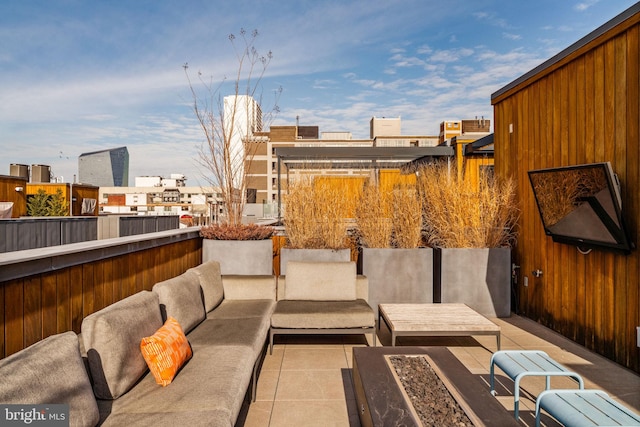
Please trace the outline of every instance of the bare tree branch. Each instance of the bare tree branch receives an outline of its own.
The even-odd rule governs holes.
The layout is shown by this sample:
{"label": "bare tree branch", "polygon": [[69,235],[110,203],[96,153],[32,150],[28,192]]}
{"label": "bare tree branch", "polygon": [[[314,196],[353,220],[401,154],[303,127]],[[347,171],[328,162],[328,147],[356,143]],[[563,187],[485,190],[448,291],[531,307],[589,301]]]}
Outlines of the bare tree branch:
{"label": "bare tree branch", "polygon": [[231,33],[228,37],[237,58],[237,69],[232,84],[233,90],[225,96],[223,92],[226,77],[216,86],[213,76],[206,81],[198,71],[197,87],[190,77],[188,63],[183,65],[192,98],[192,109],[205,138],[199,149],[197,161],[208,173],[204,177],[210,185],[219,188],[225,211],[225,222],[232,224],[242,224],[242,215],[246,199],[247,175],[255,154],[256,144],[250,144],[255,133],[271,122],[279,110],[277,105],[282,89],[275,91],[274,106],[264,115],[262,108],[262,96],[255,100],[258,91],[262,89],[261,82],[273,56],[270,50],[267,55],[261,55],[255,46],[258,30],[253,30],[249,35],[245,29],[240,29],[239,37]]}

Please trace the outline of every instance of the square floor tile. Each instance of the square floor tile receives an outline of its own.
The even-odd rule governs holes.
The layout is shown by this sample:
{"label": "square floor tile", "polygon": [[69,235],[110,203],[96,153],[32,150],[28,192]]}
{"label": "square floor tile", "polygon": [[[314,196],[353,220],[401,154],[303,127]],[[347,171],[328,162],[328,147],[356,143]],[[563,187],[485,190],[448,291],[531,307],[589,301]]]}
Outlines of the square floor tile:
{"label": "square floor tile", "polygon": [[277,401],[290,400],[288,401],[303,400],[318,400],[345,399],[345,385],[341,371],[337,369],[329,370],[294,370],[282,371],[278,383],[275,399]]}

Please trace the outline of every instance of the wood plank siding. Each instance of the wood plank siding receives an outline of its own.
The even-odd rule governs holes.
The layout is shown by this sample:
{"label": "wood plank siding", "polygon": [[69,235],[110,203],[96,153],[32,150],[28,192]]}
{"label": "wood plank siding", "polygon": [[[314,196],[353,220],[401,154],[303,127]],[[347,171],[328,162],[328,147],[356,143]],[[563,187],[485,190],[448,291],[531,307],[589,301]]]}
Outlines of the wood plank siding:
{"label": "wood plank siding", "polygon": [[[640,253],[637,249],[626,255],[595,249],[587,254],[580,254],[574,246],[556,243],[545,235],[527,175],[529,170],[596,162],[610,162],[621,183],[623,211],[633,241],[638,244],[640,239],[640,45],[640,6],[637,4],[544,64],[492,95],[495,125],[495,172],[497,176],[510,177],[516,179],[521,211],[518,244],[514,251],[514,262],[521,267],[517,276],[517,311],[547,326],[567,337],[635,371],[640,373],[640,352],[636,340],[636,327],[640,325]],[[542,276],[536,279],[531,272],[538,269],[542,270]]]}
{"label": "wood plank siding", "polygon": [[[27,186],[28,180],[25,178],[10,176],[4,176],[0,175],[0,202],[9,202],[13,203],[12,212],[12,218],[18,218],[27,214]],[[16,192],[16,188],[22,189]]]}
{"label": "wood plank siding", "polygon": [[5,357],[53,334],[69,331],[79,333],[82,321],[85,317],[113,303],[142,290],[150,290],[155,283],[180,275],[188,269],[201,263],[202,240],[195,231],[187,237],[170,237],[161,242],[155,241],[136,249],[137,237],[129,238],[117,248],[119,239],[109,239],[114,242],[112,247],[103,246],[87,252],[51,254],[36,260],[33,269],[40,270],[37,274],[13,274],[14,278],[7,280],[1,279],[10,275],[9,269],[30,271],[32,267],[26,264],[0,267],[3,271],[0,277],[0,358]]}

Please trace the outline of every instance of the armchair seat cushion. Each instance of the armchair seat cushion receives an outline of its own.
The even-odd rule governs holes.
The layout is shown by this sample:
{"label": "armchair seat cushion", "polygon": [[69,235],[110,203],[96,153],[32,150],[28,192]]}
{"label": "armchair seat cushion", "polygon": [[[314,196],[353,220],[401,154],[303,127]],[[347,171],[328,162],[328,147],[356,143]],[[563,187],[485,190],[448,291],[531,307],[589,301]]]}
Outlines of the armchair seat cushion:
{"label": "armchair seat cushion", "polygon": [[373,311],[366,301],[362,299],[344,301],[319,301],[297,300],[281,300],[277,302],[275,310],[271,317],[271,324],[272,328],[328,329],[341,328],[375,327],[375,319]]}

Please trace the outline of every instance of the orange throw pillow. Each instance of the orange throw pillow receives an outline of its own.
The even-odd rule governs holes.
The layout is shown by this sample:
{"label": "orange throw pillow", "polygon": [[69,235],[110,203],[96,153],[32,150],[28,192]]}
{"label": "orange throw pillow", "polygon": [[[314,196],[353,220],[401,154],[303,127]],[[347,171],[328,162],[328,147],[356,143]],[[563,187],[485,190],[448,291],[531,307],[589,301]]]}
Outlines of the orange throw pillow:
{"label": "orange throw pillow", "polygon": [[182,365],[192,357],[192,351],[187,339],[178,321],[172,317],[169,317],[161,328],[152,336],[143,338],[140,345],[142,354],[157,383],[163,386],[169,385]]}

